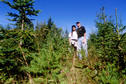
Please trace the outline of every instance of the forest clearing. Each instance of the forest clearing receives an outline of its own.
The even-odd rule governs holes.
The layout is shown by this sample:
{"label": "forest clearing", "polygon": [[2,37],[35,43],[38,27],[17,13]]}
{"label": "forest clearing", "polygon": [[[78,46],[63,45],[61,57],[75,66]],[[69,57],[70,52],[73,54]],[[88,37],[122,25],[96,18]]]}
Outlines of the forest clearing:
{"label": "forest clearing", "polygon": [[10,22],[15,22],[12,26],[8,25],[6,26],[0,25],[0,84],[126,84],[126,25],[122,24],[118,16],[118,11],[116,7],[115,12],[115,16],[111,17],[105,13],[105,9],[103,6],[96,15],[95,25],[96,24],[97,31],[90,34],[88,40],[88,57],[85,56],[85,52],[82,50],[81,55],[82,53],[83,59],[79,61],[77,54],[74,50],[69,44],[68,37],[68,30],[65,31],[61,28],[57,27],[52,18],[49,18],[47,22],[39,22],[35,25],[32,21],[33,20],[32,15],[37,17],[41,10],[37,10],[34,6],[34,2],[38,2],[35,0],[12,0],[12,2],[7,0],[1,0],[0,3],[4,3],[10,8],[17,11],[18,13],[8,11],[8,17],[11,17]]}

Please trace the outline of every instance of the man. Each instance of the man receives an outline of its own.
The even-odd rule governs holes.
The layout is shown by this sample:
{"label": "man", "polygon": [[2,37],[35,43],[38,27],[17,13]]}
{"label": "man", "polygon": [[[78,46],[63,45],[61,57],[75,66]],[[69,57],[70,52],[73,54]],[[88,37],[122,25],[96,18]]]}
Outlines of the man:
{"label": "man", "polygon": [[86,31],[84,26],[81,26],[80,22],[76,22],[77,27],[78,27],[77,31],[78,37],[78,49],[77,47],[79,59],[82,60],[82,56],[81,52],[82,48],[85,52],[85,54],[86,58],[88,55],[87,46],[86,35]]}

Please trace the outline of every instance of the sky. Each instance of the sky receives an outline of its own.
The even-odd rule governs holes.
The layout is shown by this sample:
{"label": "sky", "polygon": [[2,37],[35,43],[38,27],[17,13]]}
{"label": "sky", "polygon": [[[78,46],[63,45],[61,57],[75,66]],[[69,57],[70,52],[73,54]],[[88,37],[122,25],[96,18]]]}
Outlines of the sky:
{"label": "sky", "polygon": [[[100,8],[104,6],[105,7],[105,11],[107,15],[112,15],[114,19],[115,17],[115,9],[116,7],[118,11],[118,15],[119,19],[122,19],[122,22],[125,26],[126,22],[126,8],[125,3],[126,5],[126,0],[35,0],[35,5],[33,6],[37,9],[41,10],[37,17],[31,17],[35,19],[36,20],[32,22],[36,23],[37,21],[42,22],[47,21],[50,16],[54,22],[57,26],[58,27],[62,28],[65,32],[66,28],[70,33],[71,31],[71,26],[75,24],[78,21],[82,22],[81,23],[81,25],[85,26],[87,32],[87,36],[89,36],[89,34],[96,31],[95,21],[96,19],[96,12],[97,14],[100,10]],[[12,23],[7,20],[9,17],[7,16],[7,12],[15,12],[15,11],[11,9],[6,5],[1,2],[0,3],[0,24],[5,25],[9,24],[7,23]],[[8,0],[11,1],[13,0]]]}

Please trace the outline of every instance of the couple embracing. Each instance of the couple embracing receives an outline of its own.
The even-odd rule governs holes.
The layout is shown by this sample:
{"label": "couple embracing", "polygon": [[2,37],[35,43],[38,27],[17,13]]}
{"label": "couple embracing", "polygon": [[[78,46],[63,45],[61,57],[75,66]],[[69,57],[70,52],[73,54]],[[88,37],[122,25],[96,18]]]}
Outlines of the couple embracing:
{"label": "couple embracing", "polygon": [[[88,56],[87,45],[86,35],[86,31],[84,26],[81,26],[80,22],[76,22],[76,27],[74,24],[72,27],[72,31],[69,35],[69,39],[70,45],[72,45],[74,47],[75,51],[76,51],[78,52],[77,56],[78,56],[80,60],[82,60],[82,56],[81,51],[84,50],[85,52],[85,56],[87,57]],[[77,25],[77,30],[76,28]]]}

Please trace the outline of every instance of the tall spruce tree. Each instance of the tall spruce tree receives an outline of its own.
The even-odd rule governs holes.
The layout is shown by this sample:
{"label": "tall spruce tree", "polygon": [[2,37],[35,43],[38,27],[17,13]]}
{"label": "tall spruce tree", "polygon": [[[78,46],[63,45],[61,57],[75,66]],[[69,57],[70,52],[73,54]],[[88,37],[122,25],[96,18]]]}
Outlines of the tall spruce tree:
{"label": "tall spruce tree", "polygon": [[[6,4],[12,9],[16,10],[18,12],[16,13],[12,12],[8,12],[8,16],[10,16],[13,18],[9,20],[16,22],[16,26],[18,26],[21,30],[22,35],[20,35],[20,39],[19,48],[22,54],[23,59],[26,66],[28,66],[28,62],[26,58],[25,53],[23,50],[23,46],[24,48],[23,44],[26,42],[23,40],[24,33],[23,33],[26,27],[27,29],[28,25],[29,27],[32,26],[33,26],[32,20],[34,19],[30,19],[29,16],[37,16],[37,15],[39,12],[39,10],[35,10],[34,6],[33,8],[34,2],[34,0],[15,0],[9,1],[5,0],[1,0],[2,2]],[[31,76],[29,72],[26,73],[29,78],[29,80],[30,84],[33,84],[33,81]]]}
{"label": "tall spruce tree", "polygon": [[48,20],[48,24],[46,25],[48,25],[48,29],[50,29],[50,31],[54,23],[52,20],[51,16]]}
{"label": "tall spruce tree", "polygon": [[[123,26],[120,22],[120,24],[118,23],[117,12],[117,8],[116,11],[116,24],[115,24],[112,22],[110,21],[112,21],[110,17],[109,19],[105,14],[104,6],[101,10],[101,12],[98,16],[98,21],[97,19],[96,24],[98,31],[96,36],[97,37],[93,39],[96,41],[93,41],[97,43],[95,43],[96,45],[98,53],[99,51],[99,56],[106,62],[116,62],[117,64],[120,68],[120,69],[124,69],[125,68],[124,65],[125,67],[124,58],[125,54],[124,49],[125,51],[124,43],[125,45],[125,40],[126,32],[123,31],[126,29],[126,26]],[[120,33],[123,32],[125,33]],[[119,25],[121,24],[121,26]]]}
{"label": "tall spruce tree", "polygon": [[13,17],[13,18],[9,20],[16,22],[16,25],[20,26],[21,29],[24,30],[24,25],[26,24],[30,26],[31,25],[33,25],[32,22],[33,19],[30,19],[29,16],[37,16],[37,14],[41,11],[39,10],[35,10],[33,6],[34,4],[34,0],[12,0],[12,3],[10,0],[10,2],[6,0],[1,0],[2,2],[6,4],[11,8],[17,11],[19,13],[9,12],[8,11],[8,16]]}
{"label": "tall spruce tree", "polygon": [[64,37],[67,38],[68,38],[69,33],[67,29],[65,31]]}

